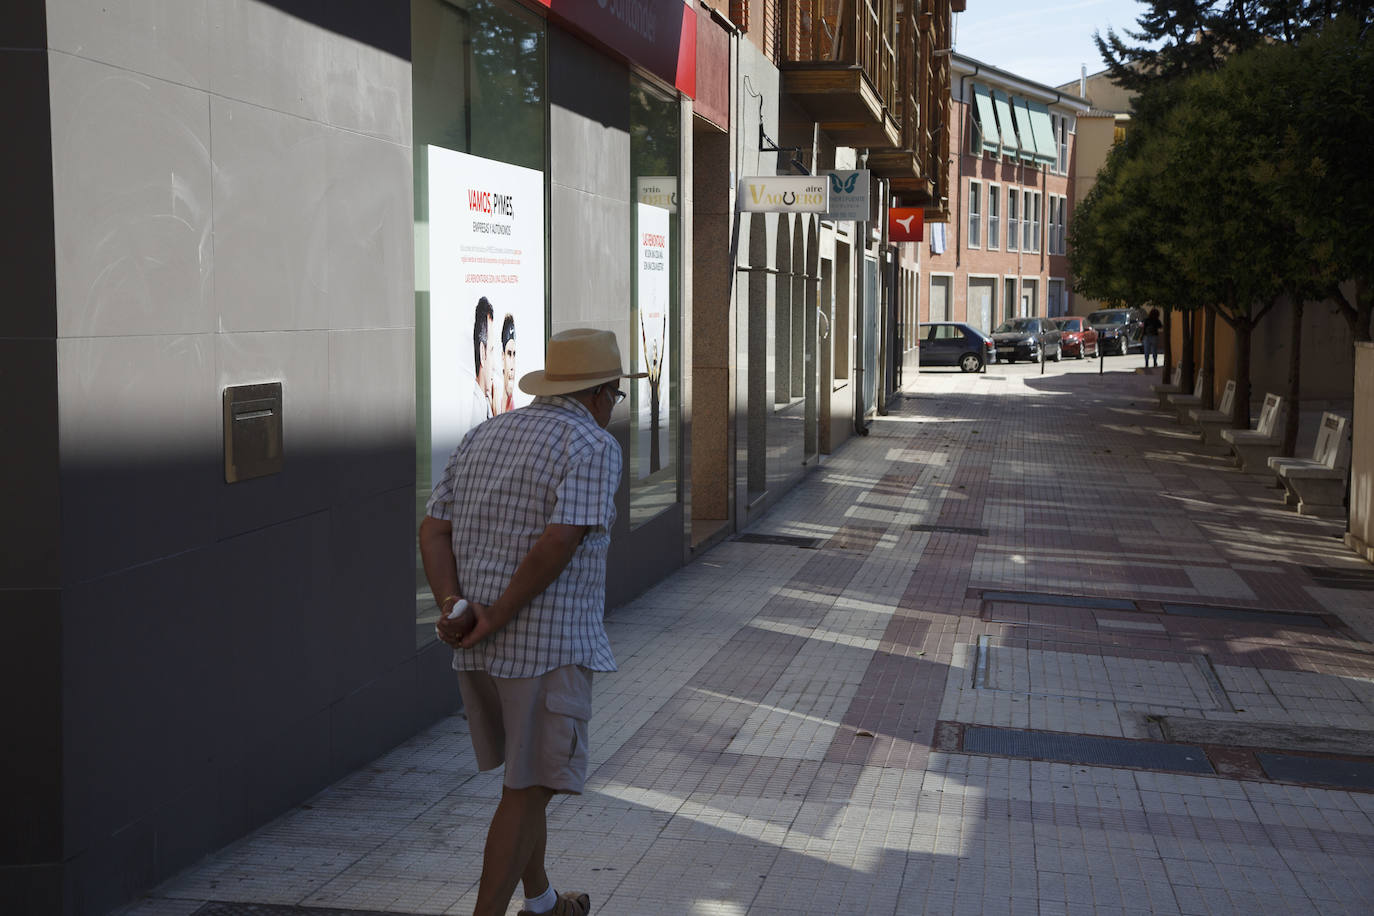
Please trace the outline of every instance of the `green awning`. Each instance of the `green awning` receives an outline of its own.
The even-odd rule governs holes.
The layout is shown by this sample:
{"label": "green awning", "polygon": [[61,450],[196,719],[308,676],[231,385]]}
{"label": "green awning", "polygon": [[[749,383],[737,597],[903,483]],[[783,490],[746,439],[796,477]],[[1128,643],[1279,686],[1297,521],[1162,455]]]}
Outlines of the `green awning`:
{"label": "green awning", "polygon": [[974,116],[978,123],[982,141],[982,152],[988,152],[995,156],[1001,153],[1001,138],[992,98],[988,88],[977,84],[973,84],[973,91],[975,99]]}
{"label": "green awning", "polygon": [[1057,146],[1048,107],[1041,103],[1028,101],[1027,105],[1029,110],[1033,134],[1036,147],[1036,161],[1053,166],[1057,161]]}
{"label": "green awning", "polygon": [[1031,117],[1027,102],[1024,98],[1012,97],[1011,102],[1016,120],[1016,127],[1019,138],[1019,155],[1022,160],[1033,163],[1040,160],[1037,155],[1036,142],[1031,125]]}
{"label": "green awning", "polygon": [[1012,113],[1009,96],[993,88],[992,94],[997,121],[1000,127],[1001,141],[1001,151],[1003,155],[1013,156],[1018,154],[1020,147],[1013,124]]}

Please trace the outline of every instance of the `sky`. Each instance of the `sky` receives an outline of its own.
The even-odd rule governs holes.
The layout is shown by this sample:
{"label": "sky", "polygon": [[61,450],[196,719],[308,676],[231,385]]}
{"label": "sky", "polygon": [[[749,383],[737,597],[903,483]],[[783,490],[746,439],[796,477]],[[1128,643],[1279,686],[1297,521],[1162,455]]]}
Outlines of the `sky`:
{"label": "sky", "polygon": [[957,52],[1025,78],[1051,86],[1060,85],[1079,78],[1081,65],[1085,64],[1090,75],[1106,68],[1091,38],[1095,29],[1105,34],[1109,26],[1121,31],[1136,28],[1136,19],[1147,7],[1136,0],[1049,0],[1043,5],[1032,0],[967,0],[966,12],[954,14],[954,46]]}

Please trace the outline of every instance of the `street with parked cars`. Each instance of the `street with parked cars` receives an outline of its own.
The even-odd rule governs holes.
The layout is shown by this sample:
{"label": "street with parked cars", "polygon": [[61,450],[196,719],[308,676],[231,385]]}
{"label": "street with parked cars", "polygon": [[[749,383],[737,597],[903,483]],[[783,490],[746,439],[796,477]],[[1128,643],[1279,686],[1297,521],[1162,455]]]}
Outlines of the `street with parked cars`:
{"label": "street with parked cars", "polygon": [[[1116,357],[1131,354],[1129,368],[1135,368],[1142,347],[1139,337],[1141,315],[1135,309],[1109,309],[1086,316],[1030,317],[1008,319],[989,333],[965,322],[948,321],[920,323],[916,345],[920,370],[956,369],[965,372],[986,372],[993,366],[1001,373],[1020,370],[1008,368],[1018,363],[1033,371],[1045,371],[1049,365],[1060,363],[1065,371],[1070,368],[1060,360],[1092,360],[1100,357],[1108,361],[1103,368],[1124,368],[1112,363]],[[1095,364],[1087,364],[1074,371],[1099,371]],[[1098,328],[1109,328],[1109,336]]]}

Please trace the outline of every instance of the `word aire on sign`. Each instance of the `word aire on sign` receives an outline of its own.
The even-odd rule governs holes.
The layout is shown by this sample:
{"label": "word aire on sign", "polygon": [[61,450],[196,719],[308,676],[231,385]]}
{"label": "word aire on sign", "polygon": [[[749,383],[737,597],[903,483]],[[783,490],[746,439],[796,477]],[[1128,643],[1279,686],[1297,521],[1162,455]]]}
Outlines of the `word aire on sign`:
{"label": "word aire on sign", "polygon": [[833,220],[867,221],[870,217],[870,170],[832,170],[824,173],[830,184],[830,202],[829,217]]}
{"label": "word aire on sign", "polygon": [[738,209],[744,212],[828,213],[830,202],[828,179],[824,176],[759,176],[741,178],[737,202]]}

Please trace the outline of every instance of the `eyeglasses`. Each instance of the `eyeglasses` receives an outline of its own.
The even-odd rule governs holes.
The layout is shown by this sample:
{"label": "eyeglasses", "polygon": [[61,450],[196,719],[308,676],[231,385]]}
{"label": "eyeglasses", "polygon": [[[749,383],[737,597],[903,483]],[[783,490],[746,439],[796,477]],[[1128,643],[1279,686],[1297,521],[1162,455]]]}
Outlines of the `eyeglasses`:
{"label": "eyeglasses", "polygon": [[624,391],[617,389],[602,389],[611,395],[613,407],[619,404],[626,399],[627,395]]}

